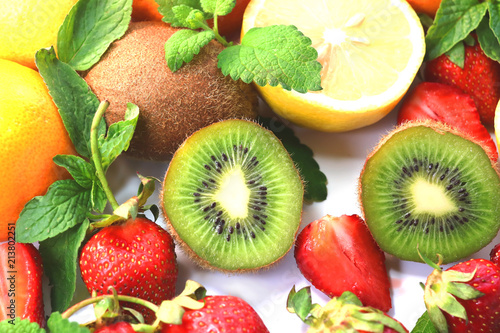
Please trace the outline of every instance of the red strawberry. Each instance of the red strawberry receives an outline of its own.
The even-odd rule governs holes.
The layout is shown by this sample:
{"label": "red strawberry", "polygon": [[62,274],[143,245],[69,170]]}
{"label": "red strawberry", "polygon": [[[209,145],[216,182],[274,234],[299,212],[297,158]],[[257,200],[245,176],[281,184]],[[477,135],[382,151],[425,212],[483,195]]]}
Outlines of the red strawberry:
{"label": "red strawberry", "polygon": [[478,111],[472,98],[467,94],[458,88],[446,84],[431,82],[422,82],[413,89],[405,98],[398,114],[398,124],[408,121],[430,119],[442,122],[454,127],[463,132],[467,133],[473,138],[477,139],[487,153],[491,160],[496,163],[498,159],[498,154],[496,146],[488,130],[482,125]]}
{"label": "red strawberry", "polygon": [[125,322],[122,321],[115,323],[108,326],[104,326],[99,328],[94,331],[94,333],[134,333],[136,332],[131,325],[132,324]]}
{"label": "red strawberry", "polygon": [[499,267],[500,267],[500,243],[499,243],[491,250],[490,255],[490,261],[491,261],[496,265]]}
{"label": "red strawberry", "polygon": [[443,272],[439,267],[435,268],[432,274],[428,277],[425,288],[424,298],[429,315],[436,328],[441,332],[447,330],[452,333],[496,332],[500,332],[500,268],[489,261],[484,259],[472,259],[465,262],[457,264]]}
{"label": "red strawberry", "polygon": [[[99,295],[108,293],[108,287],[113,286],[120,295],[134,296],[158,304],[165,300],[172,298],[175,294],[175,285],[178,273],[173,241],[170,235],[157,224],[145,218],[138,217],[134,220],[130,219],[122,223],[109,226],[104,228],[94,235],[83,247],[80,258],[80,267],[83,280],[90,292],[95,291]],[[146,311],[145,318],[147,323],[155,318],[152,312]],[[145,308],[138,307],[139,312]]]}
{"label": "red strawberry", "polygon": [[363,220],[357,215],[334,217],[328,215],[307,225],[298,236],[295,249],[295,256],[298,267],[304,276],[308,280],[317,288],[330,297],[339,296],[345,291],[351,291],[360,299],[363,304],[374,307],[386,312],[391,308],[390,287],[390,281],[384,264],[385,256],[376,243]]}
{"label": "red strawberry", "polygon": [[162,333],[189,333],[224,332],[266,333],[269,332],[262,320],[253,308],[245,301],[239,297],[231,296],[208,296],[204,298],[205,304],[203,308],[197,310],[187,309],[182,318],[182,325],[165,324],[162,328]]}
{"label": "red strawberry", "polygon": [[295,313],[307,324],[311,327],[307,332],[349,332],[368,333],[372,332],[383,333],[404,333],[408,332],[406,328],[396,320],[377,309],[370,307],[364,306],[358,298],[352,293],[348,291],[344,292],[338,297],[332,298],[326,305],[322,307],[317,304],[313,305],[310,292],[310,288],[306,287],[296,292],[294,286],[289,294],[287,302],[287,308],[289,312]]}
{"label": "red strawberry", "polygon": [[42,290],[42,281],[43,269],[41,256],[36,248],[31,244],[16,243],[11,241],[0,244],[1,269],[0,274],[0,321],[5,319],[9,320],[13,320],[17,317],[38,323],[41,327],[45,326],[45,317]]}
{"label": "red strawberry", "polygon": [[464,65],[463,69],[458,66],[450,60],[448,56],[444,54],[428,62],[426,66],[425,73],[426,81],[433,81],[448,84],[459,88],[470,95],[475,102],[483,124],[488,125],[493,125],[496,106],[500,98],[500,64],[486,56],[477,41],[474,46],[465,44],[465,52]]}

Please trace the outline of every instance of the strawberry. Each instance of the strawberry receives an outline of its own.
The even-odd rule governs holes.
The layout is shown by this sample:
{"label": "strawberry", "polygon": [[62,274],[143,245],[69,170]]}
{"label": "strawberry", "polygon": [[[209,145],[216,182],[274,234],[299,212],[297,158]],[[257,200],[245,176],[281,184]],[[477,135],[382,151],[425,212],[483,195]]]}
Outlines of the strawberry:
{"label": "strawberry", "polygon": [[[159,304],[164,300],[172,298],[175,294],[175,285],[178,272],[173,240],[169,234],[157,224],[145,218],[139,217],[135,219],[130,219],[122,223],[112,225],[104,228],[90,238],[83,248],[80,257],[80,267],[83,280],[90,293],[94,291],[99,295],[108,293],[108,287],[113,286],[119,294],[133,296],[150,301],[155,304]],[[152,312],[146,311],[145,318],[146,322],[150,322],[154,317]]]}
{"label": "strawberry", "polygon": [[368,333],[372,332],[383,333],[404,333],[409,331],[398,321],[379,310],[371,307],[364,306],[358,298],[351,292],[347,291],[343,293],[338,297],[334,297],[323,307],[317,304],[312,304],[310,288],[306,287],[296,292],[294,286],[289,294],[287,301],[287,308],[289,312],[297,314],[301,320],[310,326],[307,333],[332,332],[349,332]]}
{"label": "strawberry", "polygon": [[7,319],[13,321],[16,317],[38,323],[41,327],[45,326],[45,317],[42,290],[42,281],[43,269],[41,256],[36,248],[31,244],[17,243],[11,241],[0,244],[1,269],[0,274],[0,321]]}
{"label": "strawberry", "polygon": [[493,248],[490,253],[490,261],[492,262],[499,267],[500,267],[500,243],[493,247]]}
{"label": "strawberry", "polygon": [[472,259],[465,262],[457,264],[444,271],[437,264],[434,270],[427,279],[425,286],[424,299],[427,309],[430,318],[439,332],[462,333],[485,332],[500,332],[500,268],[490,261],[483,259]]}
{"label": "strawberry", "polygon": [[363,220],[358,215],[335,217],[328,215],[311,223],[302,230],[297,239],[295,249],[295,256],[298,267],[304,276],[308,280],[317,288],[330,297],[339,296],[345,291],[351,291],[360,299],[363,304],[377,308],[385,312],[391,308],[390,283],[384,262],[385,256],[376,243]]}
{"label": "strawberry", "polygon": [[130,323],[122,321],[120,321],[115,323],[108,326],[104,326],[99,328],[94,331],[94,333],[134,333],[136,332]]}
{"label": "strawberry", "polygon": [[260,333],[264,333],[269,332],[262,320],[253,308],[245,301],[239,297],[231,296],[207,296],[203,299],[206,305],[199,309],[186,309],[182,317],[182,324],[178,325],[168,324],[163,325],[161,333],[172,333],[231,332]]}
{"label": "strawberry", "polygon": [[450,60],[449,56],[444,54],[427,62],[425,70],[425,80],[429,81],[445,83],[459,88],[470,95],[473,99],[484,125],[493,125],[496,106],[500,98],[500,64],[486,56],[477,41],[472,46],[465,43],[465,47],[464,64],[463,69]]}
{"label": "strawberry", "polygon": [[474,138],[480,143],[492,161],[496,163],[498,159],[498,154],[496,146],[488,130],[482,125],[478,111],[472,98],[467,94],[458,88],[446,84],[431,82],[422,82],[415,87],[405,98],[401,106],[398,116],[398,125],[406,121],[430,119],[442,122],[454,127]]}

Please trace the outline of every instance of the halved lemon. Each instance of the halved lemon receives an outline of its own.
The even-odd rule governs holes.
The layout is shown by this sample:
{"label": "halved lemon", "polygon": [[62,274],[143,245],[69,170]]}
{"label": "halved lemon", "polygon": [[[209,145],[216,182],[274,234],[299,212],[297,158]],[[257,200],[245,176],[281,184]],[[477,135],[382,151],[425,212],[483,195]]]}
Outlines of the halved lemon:
{"label": "halved lemon", "polygon": [[494,131],[497,147],[497,149],[500,149],[500,100],[497,104],[495,112],[494,121]]}
{"label": "halved lemon", "polygon": [[335,132],[346,131],[370,125],[381,119],[391,111],[405,94],[421,66],[425,52],[425,44],[423,28],[415,12],[405,0],[251,0],[244,14],[242,36],[251,28],[278,24],[293,25],[312,40],[312,45],[318,52],[318,60],[324,66],[321,73],[323,90],[319,92],[300,93],[286,90],[281,87],[257,86],[264,100],[279,115],[299,125],[322,131]]}

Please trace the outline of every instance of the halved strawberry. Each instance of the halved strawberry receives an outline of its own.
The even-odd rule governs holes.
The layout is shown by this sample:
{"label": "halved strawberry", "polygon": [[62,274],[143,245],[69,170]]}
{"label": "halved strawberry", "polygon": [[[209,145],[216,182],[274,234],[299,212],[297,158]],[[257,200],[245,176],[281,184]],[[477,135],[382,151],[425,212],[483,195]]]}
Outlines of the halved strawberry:
{"label": "halved strawberry", "polygon": [[307,225],[298,236],[295,249],[295,256],[298,267],[304,276],[308,280],[317,288],[330,297],[338,297],[345,291],[351,291],[359,298],[364,305],[374,307],[386,312],[391,308],[390,283],[385,264],[385,256],[376,243],[363,220],[357,215],[344,215],[337,217],[328,215]]}
{"label": "halved strawberry", "polygon": [[11,242],[5,242],[0,245],[0,321],[5,320],[14,320],[16,316],[21,319],[26,319],[38,323],[41,327],[45,326],[45,319],[43,298],[42,291],[42,277],[43,273],[42,260],[38,251],[32,244],[28,244]]}
{"label": "halved strawberry", "polygon": [[454,127],[463,132],[467,133],[477,140],[486,152],[492,161],[496,163],[498,159],[498,154],[496,146],[490,134],[481,122],[480,117],[473,99],[469,95],[458,88],[443,83],[427,82],[422,82],[415,87],[405,98],[398,114],[398,124],[408,121],[416,120],[431,119],[442,122]]}

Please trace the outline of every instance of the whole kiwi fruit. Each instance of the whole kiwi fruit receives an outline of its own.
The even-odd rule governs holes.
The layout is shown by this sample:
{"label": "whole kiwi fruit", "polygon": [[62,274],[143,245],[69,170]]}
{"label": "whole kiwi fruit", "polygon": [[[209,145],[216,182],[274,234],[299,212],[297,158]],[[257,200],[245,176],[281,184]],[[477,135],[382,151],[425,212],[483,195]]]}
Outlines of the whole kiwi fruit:
{"label": "whole kiwi fruit", "polygon": [[108,125],[123,119],[127,103],[134,103],[140,108],[140,115],[136,130],[127,154],[136,158],[161,161],[168,160],[176,149],[186,138],[197,130],[220,120],[236,118],[254,119],[257,115],[258,99],[252,86],[223,75],[217,65],[217,56],[225,46],[213,40],[199,51],[190,62],[174,73],[168,68],[165,58],[165,41],[178,30],[162,22],[132,22],[123,38],[114,42],[96,65],[86,72],[83,77],[100,100],[108,100],[110,104],[105,114],[105,118]]}

